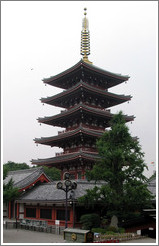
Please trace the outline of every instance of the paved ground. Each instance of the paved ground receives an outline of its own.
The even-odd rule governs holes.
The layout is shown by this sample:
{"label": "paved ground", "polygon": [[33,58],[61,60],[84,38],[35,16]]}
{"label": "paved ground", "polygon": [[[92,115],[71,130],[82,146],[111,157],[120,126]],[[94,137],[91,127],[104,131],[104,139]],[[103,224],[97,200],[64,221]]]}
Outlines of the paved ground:
{"label": "paved ground", "polygon": [[7,229],[9,230],[4,229],[3,232],[3,243],[64,243],[63,236],[61,235],[57,235],[49,233],[40,232],[24,230],[20,229]]}
{"label": "paved ground", "polygon": [[150,238],[146,238],[142,239],[138,239],[134,240],[125,241],[122,243],[156,243],[156,239]]}
{"label": "paved ground", "polygon": [[[65,242],[62,235],[57,235],[49,233],[31,231],[19,229],[7,229],[9,230],[4,229],[3,232],[3,243],[43,243],[65,243]],[[142,239],[134,240],[123,242],[128,244],[133,243],[156,243],[156,240],[151,238],[146,238]]]}

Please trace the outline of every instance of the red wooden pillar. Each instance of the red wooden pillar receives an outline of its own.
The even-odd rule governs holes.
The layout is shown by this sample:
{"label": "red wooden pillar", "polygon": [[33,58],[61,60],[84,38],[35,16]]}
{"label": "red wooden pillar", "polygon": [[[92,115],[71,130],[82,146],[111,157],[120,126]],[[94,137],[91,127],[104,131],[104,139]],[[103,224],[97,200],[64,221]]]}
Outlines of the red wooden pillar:
{"label": "red wooden pillar", "polygon": [[36,219],[39,219],[40,217],[40,209],[39,204],[37,204],[36,213]]}
{"label": "red wooden pillar", "polygon": [[82,179],[85,179],[85,171],[86,170],[82,169]]}
{"label": "red wooden pillar", "polygon": [[11,201],[9,201],[8,208],[8,216],[10,220],[11,218]]}
{"label": "red wooden pillar", "polygon": [[73,216],[74,216],[73,212],[73,208],[71,206],[70,213],[70,226],[73,227]]}
{"label": "red wooden pillar", "polygon": [[19,218],[19,203],[17,203],[17,218]]}
{"label": "red wooden pillar", "polygon": [[52,212],[52,218],[54,225],[55,223],[56,215],[56,211],[54,206],[53,205]]}

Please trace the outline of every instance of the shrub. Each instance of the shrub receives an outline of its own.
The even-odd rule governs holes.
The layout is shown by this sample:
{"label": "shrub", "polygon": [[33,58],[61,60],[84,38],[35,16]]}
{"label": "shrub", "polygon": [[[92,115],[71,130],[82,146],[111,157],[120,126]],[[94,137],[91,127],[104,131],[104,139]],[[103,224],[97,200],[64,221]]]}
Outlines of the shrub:
{"label": "shrub", "polygon": [[93,227],[99,227],[100,225],[100,218],[98,214],[92,213],[93,214],[88,214],[82,215],[80,219],[80,223],[82,223],[82,228],[85,229],[91,230]]}
{"label": "shrub", "polygon": [[121,233],[125,233],[125,229],[123,228],[118,228],[118,232]]}
{"label": "shrub", "polygon": [[94,232],[104,234],[106,233],[106,229],[100,228],[92,228],[91,231]]}
{"label": "shrub", "polygon": [[105,229],[105,227],[106,229],[109,224],[109,222],[108,218],[102,218],[101,223],[101,227]]}
{"label": "shrub", "polygon": [[109,235],[115,235],[116,233],[117,232],[110,231],[106,231],[106,234]]}
{"label": "shrub", "polygon": [[118,232],[118,228],[111,226],[110,225],[107,229],[108,231],[117,232]]}

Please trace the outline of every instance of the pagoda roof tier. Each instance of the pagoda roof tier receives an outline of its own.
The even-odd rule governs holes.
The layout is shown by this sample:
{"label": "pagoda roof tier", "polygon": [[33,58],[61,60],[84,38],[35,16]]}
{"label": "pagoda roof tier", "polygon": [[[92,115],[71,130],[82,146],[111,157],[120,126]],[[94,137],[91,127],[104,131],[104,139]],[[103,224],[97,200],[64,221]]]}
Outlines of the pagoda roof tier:
{"label": "pagoda roof tier", "polygon": [[81,78],[85,81],[93,81],[96,85],[100,84],[102,88],[109,88],[117,85],[129,79],[129,76],[125,75],[118,74],[107,71],[86,62],[85,62],[81,59],[78,63],[66,70],[54,76],[52,76],[48,78],[44,78],[43,81],[44,83],[61,88],[66,89],[71,88],[73,83],[74,84],[79,82]]}
{"label": "pagoda roof tier", "polygon": [[79,98],[79,102],[83,96],[84,97],[89,98],[89,96],[94,96],[99,99],[98,100],[102,102],[102,107],[105,108],[113,106],[130,100],[131,98],[131,96],[119,95],[112,93],[109,92],[105,90],[103,90],[94,86],[88,85],[90,84],[83,82],[81,79],[77,84],[69,89],[62,92],[54,96],[49,97],[45,98],[41,98],[41,102],[44,103],[65,108],[68,108],[68,102],[72,101],[73,99],[78,100]]}
{"label": "pagoda roof tier", "polygon": [[[55,126],[65,127],[69,120],[73,121],[73,119],[77,119],[78,117],[81,121],[84,120],[97,121],[97,118],[102,121],[105,125],[105,127],[109,127],[109,122],[112,118],[114,115],[108,110],[103,110],[91,107],[86,106],[88,105],[83,104],[79,104],[74,107],[68,110],[65,110],[59,114],[52,116],[42,118],[38,118],[39,123],[42,123]],[[134,119],[134,116],[129,116],[125,115],[125,118],[126,122],[135,120]]]}
{"label": "pagoda roof tier", "polygon": [[47,137],[37,138],[34,139],[35,143],[44,144],[44,145],[57,146],[62,147],[64,140],[67,141],[76,138],[77,141],[79,137],[80,138],[88,138],[86,137],[96,138],[94,139],[101,137],[103,133],[103,131],[88,129],[90,128],[85,128],[81,126],[75,129],[76,130],[65,131],[56,136],[51,137]]}
{"label": "pagoda roof tier", "polygon": [[81,162],[85,160],[86,161],[94,162],[98,160],[99,158],[99,156],[97,152],[90,152],[84,151],[80,151],[78,152],[74,152],[66,154],[62,154],[51,158],[43,159],[31,160],[32,164],[34,165],[49,166],[53,166],[59,168],[63,165],[67,164],[67,163],[69,164],[73,162],[79,163],[78,162],[78,161]]}

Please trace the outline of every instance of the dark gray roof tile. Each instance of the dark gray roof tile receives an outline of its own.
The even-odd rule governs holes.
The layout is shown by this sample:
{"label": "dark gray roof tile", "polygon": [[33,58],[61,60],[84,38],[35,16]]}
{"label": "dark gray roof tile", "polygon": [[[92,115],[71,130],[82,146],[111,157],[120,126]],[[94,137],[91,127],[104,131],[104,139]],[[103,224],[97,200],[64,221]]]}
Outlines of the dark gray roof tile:
{"label": "dark gray roof tile", "polygon": [[[60,201],[65,200],[66,195],[64,191],[62,190],[58,190],[56,187],[57,182],[53,181],[55,182],[40,185],[36,187],[31,191],[21,196],[20,200],[27,201],[45,201],[56,202]],[[95,182],[93,181],[89,182],[85,180],[76,180],[77,184],[77,188],[74,192],[75,197],[73,198],[77,199],[85,194],[87,189],[93,189],[94,185],[95,187]],[[96,184],[96,186],[100,186],[106,182],[101,181]],[[70,190],[68,193],[68,199],[70,195]]]}
{"label": "dark gray roof tile", "polygon": [[47,177],[49,181],[52,181],[45,173],[42,167],[38,168],[27,169],[14,171],[12,171],[8,172],[8,174],[5,180],[4,179],[4,184],[7,184],[12,177],[13,183],[14,181],[14,186],[20,188],[20,189],[25,187],[34,182],[39,177],[43,174]]}

